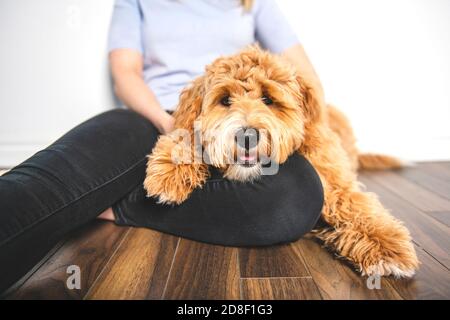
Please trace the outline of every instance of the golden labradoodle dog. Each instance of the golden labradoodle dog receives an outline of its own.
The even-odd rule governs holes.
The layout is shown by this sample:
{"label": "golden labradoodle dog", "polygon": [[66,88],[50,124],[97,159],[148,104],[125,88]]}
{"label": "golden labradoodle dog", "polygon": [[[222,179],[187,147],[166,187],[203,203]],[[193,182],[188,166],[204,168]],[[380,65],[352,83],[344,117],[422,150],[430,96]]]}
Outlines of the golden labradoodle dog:
{"label": "golden labradoodle dog", "polygon": [[[146,180],[144,186],[149,196],[157,197],[160,202],[178,204],[187,199],[194,188],[201,187],[209,175],[208,164],[220,168],[227,179],[249,181],[261,175],[261,155],[267,155],[272,160],[281,164],[294,152],[299,152],[307,158],[318,172],[324,187],[325,199],[322,216],[328,227],[316,231],[316,236],[339,255],[347,259],[364,275],[393,275],[399,277],[412,277],[419,264],[408,230],[384,208],[375,195],[361,190],[356,173],[357,168],[385,168],[401,166],[399,162],[390,157],[358,154],[350,125],[344,116],[333,107],[319,105],[313,90],[288,62],[279,56],[272,55],[257,48],[252,47],[234,56],[220,58],[207,67],[204,75],[199,77],[181,94],[179,106],[174,114],[176,130],[170,134],[161,136],[149,157]],[[244,142],[236,138],[240,133],[244,138]]]}

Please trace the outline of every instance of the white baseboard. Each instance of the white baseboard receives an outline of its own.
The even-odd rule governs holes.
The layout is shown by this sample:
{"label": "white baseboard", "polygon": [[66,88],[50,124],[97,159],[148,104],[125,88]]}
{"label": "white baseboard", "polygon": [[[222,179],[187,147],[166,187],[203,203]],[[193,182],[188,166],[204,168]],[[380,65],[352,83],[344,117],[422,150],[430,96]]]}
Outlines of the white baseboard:
{"label": "white baseboard", "polygon": [[38,151],[44,149],[50,143],[36,143],[34,144],[20,144],[14,145],[8,144],[4,145],[0,144],[0,168],[10,168],[17,165],[30,157]]}

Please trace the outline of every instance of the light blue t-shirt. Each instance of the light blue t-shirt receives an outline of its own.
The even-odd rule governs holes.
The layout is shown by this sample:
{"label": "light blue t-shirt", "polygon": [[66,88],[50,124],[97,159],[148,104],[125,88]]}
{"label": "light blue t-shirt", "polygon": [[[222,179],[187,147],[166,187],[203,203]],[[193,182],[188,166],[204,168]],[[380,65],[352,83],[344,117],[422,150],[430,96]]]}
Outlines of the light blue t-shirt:
{"label": "light blue t-shirt", "polygon": [[178,102],[179,95],[184,87],[192,80],[203,73],[206,66],[221,55],[234,54],[244,47],[257,42],[264,48],[275,53],[279,53],[297,43],[298,38],[281,12],[274,0],[255,0],[251,11],[245,13],[240,0],[116,0],[109,35],[109,51],[120,48],[134,49],[142,53],[144,61],[144,80],[156,95],[163,108],[167,110],[174,110]]}

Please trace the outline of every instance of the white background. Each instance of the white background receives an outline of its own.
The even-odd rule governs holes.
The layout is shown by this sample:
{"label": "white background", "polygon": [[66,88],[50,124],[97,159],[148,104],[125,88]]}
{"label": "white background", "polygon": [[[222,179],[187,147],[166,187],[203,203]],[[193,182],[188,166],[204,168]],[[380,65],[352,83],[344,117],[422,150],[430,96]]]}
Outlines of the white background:
{"label": "white background", "polygon": [[352,121],[362,150],[385,152],[412,160],[435,159],[450,159],[450,0],[277,0],[298,34],[322,80],[328,101],[345,111]]}
{"label": "white background", "polygon": [[7,167],[17,164],[56,139],[71,128],[88,118],[103,111],[114,107],[106,54],[107,34],[114,0],[0,0],[0,167]]}
{"label": "white background", "polygon": [[[291,23],[297,31],[323,82],[328,101],[337,105],[352,119],[362,150],[385,152],[411,160],[436,159],[450,159],[450,0],[278,0]],[[0,0],[0,168],[14,165],[48,144],[75,125],[91,116],[114,106],[109,79],[106,56],[106,38],[113,0]]]}

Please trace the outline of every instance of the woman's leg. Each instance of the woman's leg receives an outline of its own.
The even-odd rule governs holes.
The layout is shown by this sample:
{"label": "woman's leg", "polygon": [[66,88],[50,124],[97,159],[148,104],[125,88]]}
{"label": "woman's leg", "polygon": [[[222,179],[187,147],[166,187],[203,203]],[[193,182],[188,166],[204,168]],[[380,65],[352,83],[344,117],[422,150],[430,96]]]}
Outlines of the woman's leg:
{"label": "woman's leg", "polygon": [[130,110],[112,110],[99,115],[81,124],[63,136],[47,148],[39,152],[4,175],[0,177],[0,292],[10,286],[29,270],[67,233],[94,218],[141,183],[145,174],[146,156],[151,150],[159,133],[148,120]]}
{"label": "woman's leg", "polygon": [[147,198],[143,186],[139,185],[123,199],[113,206],[117,224],[150,228],[199,241],[221,245],[240,246],[262,246],[295,241],[314,227],[320,216],[323,204],[323,189],[319,178],[315,170],[304,157],[294,154],[280,167],[277,174],[264,176],[252,183],[242,183],[223,179],[220,173],[211,169],[212,175],[201,189],[195,189],[187,200],[180,205],[172,206],[158,204],[154,198]]}

